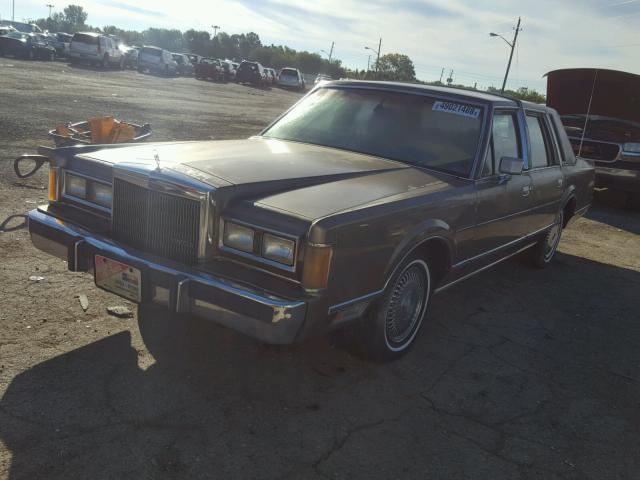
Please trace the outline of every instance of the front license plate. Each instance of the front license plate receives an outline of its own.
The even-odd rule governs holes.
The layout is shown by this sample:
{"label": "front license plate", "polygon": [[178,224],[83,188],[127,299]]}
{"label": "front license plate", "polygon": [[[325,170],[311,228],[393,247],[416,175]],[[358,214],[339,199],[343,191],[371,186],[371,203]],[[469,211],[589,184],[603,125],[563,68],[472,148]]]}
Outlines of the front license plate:
{"label": "front license plate", "polygon": [[97,286],[135,302],[141,302],[141,271],[123,263],[99,255],[95,255],[95,282]]}

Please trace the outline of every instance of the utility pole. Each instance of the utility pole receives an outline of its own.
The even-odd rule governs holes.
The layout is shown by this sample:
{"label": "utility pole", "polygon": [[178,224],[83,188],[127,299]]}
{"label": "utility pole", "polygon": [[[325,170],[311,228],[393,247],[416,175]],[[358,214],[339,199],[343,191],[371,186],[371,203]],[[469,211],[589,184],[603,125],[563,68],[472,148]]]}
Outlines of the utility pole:
{"label": "utility pole", "polygon": [[382,39],[380,37],[379,44],[379,45],[377,53],[376,68],[376,73],[378,73],[379,67],[379,63],[381,48]]}
{"label": "utility pole", "polygon": [[331,63],[332,54],[334,49],[335,42],[332,41],[332,43],[331,48],[329,53],[328,62]]}
{"label": "utility pole", "polygon": [[513,55],[515,47],[517,42],[518,34],[521,29],[520,27],[521,23],[521,17],[519,17],[516,28],[515,27],[514,37],[512,42],[510,42],[500,35],[494,33],[490,33],[490,37],[498,37],[504,40],[511,48],[509,59],[501,91],[501,94],[504,94],[512,60]]}
{"label": "utility pole", "polygon": [[440,80],[439,78],[439,83],[442,83],[443,73],[444,75],[445,68],[443,67],[441,71]]}
{"label": "utility pole", "polygon": [[371,70],[370,69],[370,65],[371,55],[368,56],[367,71]]}
{"label": "utility pole", "polygon": [[453,83],[453,69],[451,69],[449,76],[447,79],[447,84],[450,85]]}
{"label": "utility pole", "polygon": [[51,12],[53,7],[54,9],[54,5],[50,4],[46,4],[46,8],[47,6],[49,10],[49,13],[48,18],[51,18]]}
{"label": "utility pole", "polygon": [[216,25],[212,25],[212,27],[214,31],[213,39],[214,38],[217,36],[217,32],[220,28],[220,26]]}

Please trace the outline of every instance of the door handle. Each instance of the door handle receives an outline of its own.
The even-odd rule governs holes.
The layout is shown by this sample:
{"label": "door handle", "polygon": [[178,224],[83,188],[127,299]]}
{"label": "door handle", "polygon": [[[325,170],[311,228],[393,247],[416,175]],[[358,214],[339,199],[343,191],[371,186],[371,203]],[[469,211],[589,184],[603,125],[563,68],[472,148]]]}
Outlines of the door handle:
{"label": "door handle", "polygon": [[530,185],[527,185],[522,187],[522,196],[527,197],[525,196],[529,196],[529,195],[533,189],[532,188]]}

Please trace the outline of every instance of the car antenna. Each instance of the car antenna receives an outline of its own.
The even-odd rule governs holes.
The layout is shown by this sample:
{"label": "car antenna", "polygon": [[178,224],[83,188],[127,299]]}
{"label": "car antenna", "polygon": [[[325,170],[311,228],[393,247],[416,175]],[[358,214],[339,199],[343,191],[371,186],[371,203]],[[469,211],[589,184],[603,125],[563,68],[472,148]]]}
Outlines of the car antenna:
{"label": "car antenna", "polygon": [[581,153],[588,123],[594,94],[597,80],[598,76],[598,70],[596,70],[595,73],[590,97],[586,116],[585,121],[583,128],[578,154],[577,156],[581,158]]}

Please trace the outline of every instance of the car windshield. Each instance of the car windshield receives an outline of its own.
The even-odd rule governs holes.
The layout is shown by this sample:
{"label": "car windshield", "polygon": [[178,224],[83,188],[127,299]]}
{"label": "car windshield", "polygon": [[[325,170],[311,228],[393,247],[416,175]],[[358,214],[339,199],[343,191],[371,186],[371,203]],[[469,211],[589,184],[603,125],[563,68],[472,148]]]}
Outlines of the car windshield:
{"label": "car windshield", "polygon": [[336,88],[323,88],[310,95],[262,134],[266,137],[301,142],[349,150],[391,159],[418,166],[465,176],[469,174],[477,151],[482,125],[482,108],[463,102],[452,102],[429,96],[370,89]]}
{"label": "car windshield", "polygon": [[297,77],[298,75],[297,71],[292,69],[286,69],[286,68],[282,70],[280,74],[282,76],[292,76]]}

